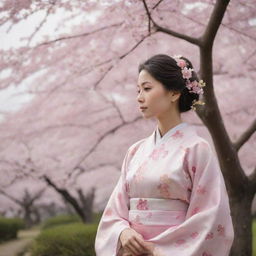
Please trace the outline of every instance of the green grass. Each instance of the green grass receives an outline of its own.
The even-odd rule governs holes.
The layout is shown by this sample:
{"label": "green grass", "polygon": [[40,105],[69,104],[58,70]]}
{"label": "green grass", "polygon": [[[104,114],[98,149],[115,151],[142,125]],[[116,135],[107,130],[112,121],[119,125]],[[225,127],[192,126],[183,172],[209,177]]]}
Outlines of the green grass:
{"label": "green grass", "polygon": [[256,218],[254,218],[253,223],[253,230],[252,228],[253,236],[253,256],[256,256]]}

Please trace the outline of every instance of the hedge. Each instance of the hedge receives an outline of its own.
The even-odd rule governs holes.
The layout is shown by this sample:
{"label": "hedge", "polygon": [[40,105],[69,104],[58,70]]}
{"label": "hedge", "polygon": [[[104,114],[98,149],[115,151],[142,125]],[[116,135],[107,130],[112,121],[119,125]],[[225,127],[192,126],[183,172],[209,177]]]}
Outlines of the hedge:
{"label": "hedge", "polygon": [[17,234],[19,230],[25,228],[25,224],[23,220],[18,218],[8,218],[0,217],[0,242],[5,241],[11,239],[17,238]]}
{"label": "hedge", "polygon": [[34,256],[95,256],[94,246],[95,238],[97,230],[97,224],[88,224],[88,225],[81,223],[73,223],[69,224],[61,225],[42,230],[39,236],[35,240],[31,248],[31,255]]}
{"label": "hedge", "polygon": [[42,226],[42,229],[51,228],[60,225],[74,223],[81,222],[81,220],[78,215],[57,215],[59,216],[52,217],[46,220]]}

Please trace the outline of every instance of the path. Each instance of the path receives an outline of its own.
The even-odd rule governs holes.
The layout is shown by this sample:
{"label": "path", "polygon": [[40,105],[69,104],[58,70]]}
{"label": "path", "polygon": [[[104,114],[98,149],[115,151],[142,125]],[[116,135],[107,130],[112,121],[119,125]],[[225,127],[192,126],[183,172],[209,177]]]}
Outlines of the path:
{"label": "path", "polygon": [[23,230],[18,233],[18,239],[15,240],[11,240],[7,242],[0,244],[0,256],[17,256],[17,254],[23,251],[32,241],[40,232],[41,231],[37,229],[34,229],[30,230]]}

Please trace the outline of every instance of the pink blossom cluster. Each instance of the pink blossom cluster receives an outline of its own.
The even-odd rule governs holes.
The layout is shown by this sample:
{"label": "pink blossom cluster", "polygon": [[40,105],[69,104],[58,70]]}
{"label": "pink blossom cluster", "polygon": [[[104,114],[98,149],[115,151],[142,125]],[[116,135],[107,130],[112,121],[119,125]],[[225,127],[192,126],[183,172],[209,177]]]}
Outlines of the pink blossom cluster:
{"label": "pink blossom cluster", "polygon": [[191,82],[189,79],[193,76],[192,75],[193,69],[187,67],[187,64],[185,60],[181,59],[182,56],[181,55],[177,55],[173,57],[176,60],[177,64],[181,69],[182,75],[185,80],[186,78],[186,86],[189,90],[190,93],[203,94],[203,89],[201,88],[205,86],[205,84],[202,79],[199,82],[195,80]]}

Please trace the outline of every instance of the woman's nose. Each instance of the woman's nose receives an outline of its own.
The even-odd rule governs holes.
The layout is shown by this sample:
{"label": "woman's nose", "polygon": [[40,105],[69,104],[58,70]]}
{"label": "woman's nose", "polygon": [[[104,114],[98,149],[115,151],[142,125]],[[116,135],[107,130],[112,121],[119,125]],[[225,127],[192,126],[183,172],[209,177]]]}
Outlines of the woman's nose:
{"label": "woman's nose", "polygon": [[137,101],[139,102],[143,102],[144,100],[144,98],[140,92],[137,96]]}

